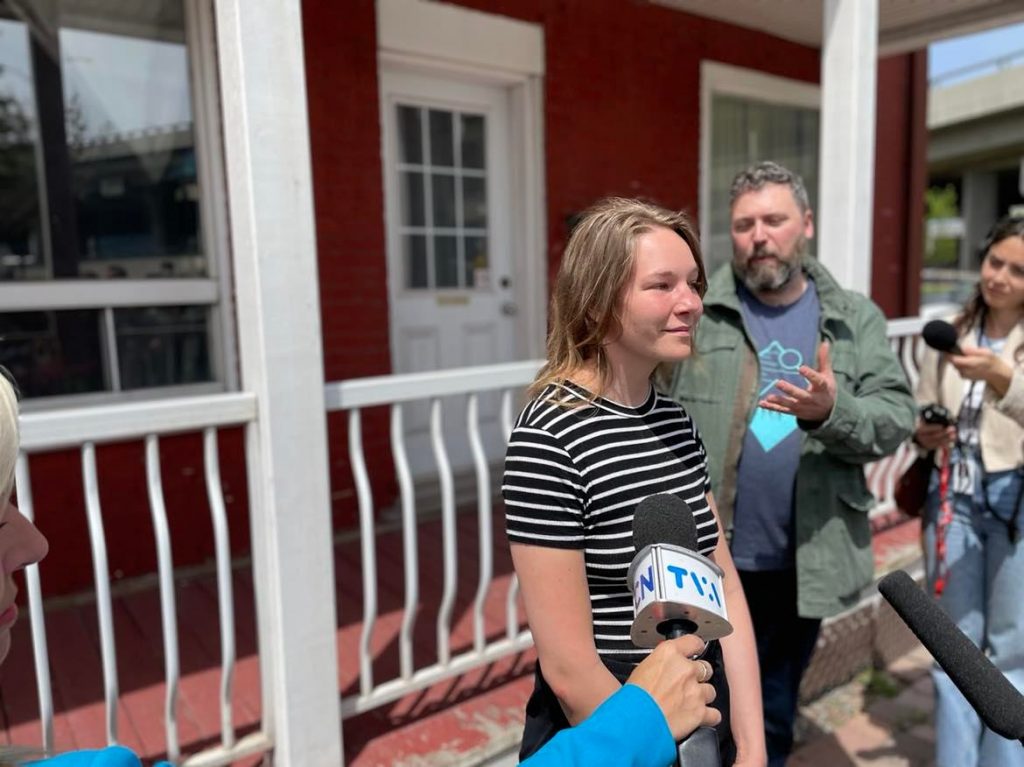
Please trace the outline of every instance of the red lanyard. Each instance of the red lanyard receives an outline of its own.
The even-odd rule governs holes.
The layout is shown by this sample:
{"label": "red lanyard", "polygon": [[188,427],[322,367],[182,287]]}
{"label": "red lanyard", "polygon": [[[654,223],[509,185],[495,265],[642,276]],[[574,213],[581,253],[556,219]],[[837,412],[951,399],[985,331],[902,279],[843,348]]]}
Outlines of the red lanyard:
{"label": "red lanyard", "polygon": [[945,587],[949,573],[948,565],[946,561],[947,548],[946,543],[946,535],[953,516],[952,503],[949,497],[950,463],[950,450],[942,447],[940,451],[939,496],[939,508],[936,529],[936,576],[934,582],[934,592],[936,597],[941,596]]}

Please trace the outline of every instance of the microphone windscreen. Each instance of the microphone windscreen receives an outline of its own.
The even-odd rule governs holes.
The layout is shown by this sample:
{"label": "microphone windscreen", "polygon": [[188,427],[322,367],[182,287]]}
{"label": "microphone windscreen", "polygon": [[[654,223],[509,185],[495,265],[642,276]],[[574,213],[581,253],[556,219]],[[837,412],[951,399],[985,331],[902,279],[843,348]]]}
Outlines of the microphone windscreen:
{"label": "microphone windscreen", "polygon": [[948,322],[941,320],[932,320],[925,324],[922,330],[922,337],[930,347],[944,353],[960,353],[956,329]]}
{"label": "microphone windscreen", "polygon": [[634,513],[633,526],[633,542],[637,552],[649,545],[660,544],[671,544],[693,551],[697,551],[697,532],[692,510],[685,501],[673,495],[665,494],[656,494],[646,498],[639,503]]}
{"label": "microphone windscreen", "polygon": [[1008,739],[1018,740],[1024,737],[1024,698],[1006,678],[952,621],[938,604],[918,587],[905,571],[896,571],[882,578],[878,587],[883,596],[943,669],[990,729]]}

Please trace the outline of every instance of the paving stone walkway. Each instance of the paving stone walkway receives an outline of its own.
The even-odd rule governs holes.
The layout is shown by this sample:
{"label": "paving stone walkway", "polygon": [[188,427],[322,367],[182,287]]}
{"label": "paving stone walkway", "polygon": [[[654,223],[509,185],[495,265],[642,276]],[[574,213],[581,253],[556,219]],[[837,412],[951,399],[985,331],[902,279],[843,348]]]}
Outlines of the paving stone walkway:
{"label": "paving stone walkway", "polygon": [[930,676],[931,657],[921,646],[888,665],[885,676],[864,674],[803,707],[797,729],[798,744],[786,767],[931,767],[934,763],[934,731],[932,726],[933,692]]}

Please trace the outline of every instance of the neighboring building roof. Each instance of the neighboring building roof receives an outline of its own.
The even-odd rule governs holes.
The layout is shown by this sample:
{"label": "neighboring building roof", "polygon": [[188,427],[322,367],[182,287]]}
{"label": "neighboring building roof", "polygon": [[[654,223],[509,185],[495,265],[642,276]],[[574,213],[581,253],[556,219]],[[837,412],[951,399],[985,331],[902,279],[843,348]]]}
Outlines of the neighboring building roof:
{"label": "neighboring building roof", "polygon": [[994,114],[1024,107],[1024,63],[1018,66],[1011,67],[946,86],[929,88],[927,124],[930,130],[985,117]]}
{"label": "neighboring building roof", "polygon": [[943,87],[934,86],[929,89],[927,123],[929,135],[927,153],[929,169],[934,172],[961,170],[966,167],[1016,165],[1024,154],[1024,63]]}
{"label": "neighboring building roof", "polygon": [[[1024,5],[1018,0],[946,0],[940,3],[915,0],[879,0],[879,50],[882,55],[921,48],[936,40],[980,31],[1024,20]],[[821,47],[823,30],[822,1],[818,0],[786,0],[782,2],[764,2],[759,0],[653,0],[653,2],[693,14],[712,18],[771,34],[781,38],[816,47]]]}

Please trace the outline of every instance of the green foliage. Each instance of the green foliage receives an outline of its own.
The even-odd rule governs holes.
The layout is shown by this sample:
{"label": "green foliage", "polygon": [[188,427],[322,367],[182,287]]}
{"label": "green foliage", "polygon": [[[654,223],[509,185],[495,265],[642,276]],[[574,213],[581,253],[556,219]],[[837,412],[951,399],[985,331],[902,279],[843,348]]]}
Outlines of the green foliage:
{"label": "green foliage", "polygon": [[954,218],[959,216],[958,198],[955,186],[951,182],[942,187],[933,186],[926,189],[925,198],[927,211],[926,216],[930,219]]}
{"label": "green foliage", "polygon": [[874,698],[893,698],[902,691],[903,685],[894,677],[884,670],[873,669],[866,672],[865,691],[868,696]]}

